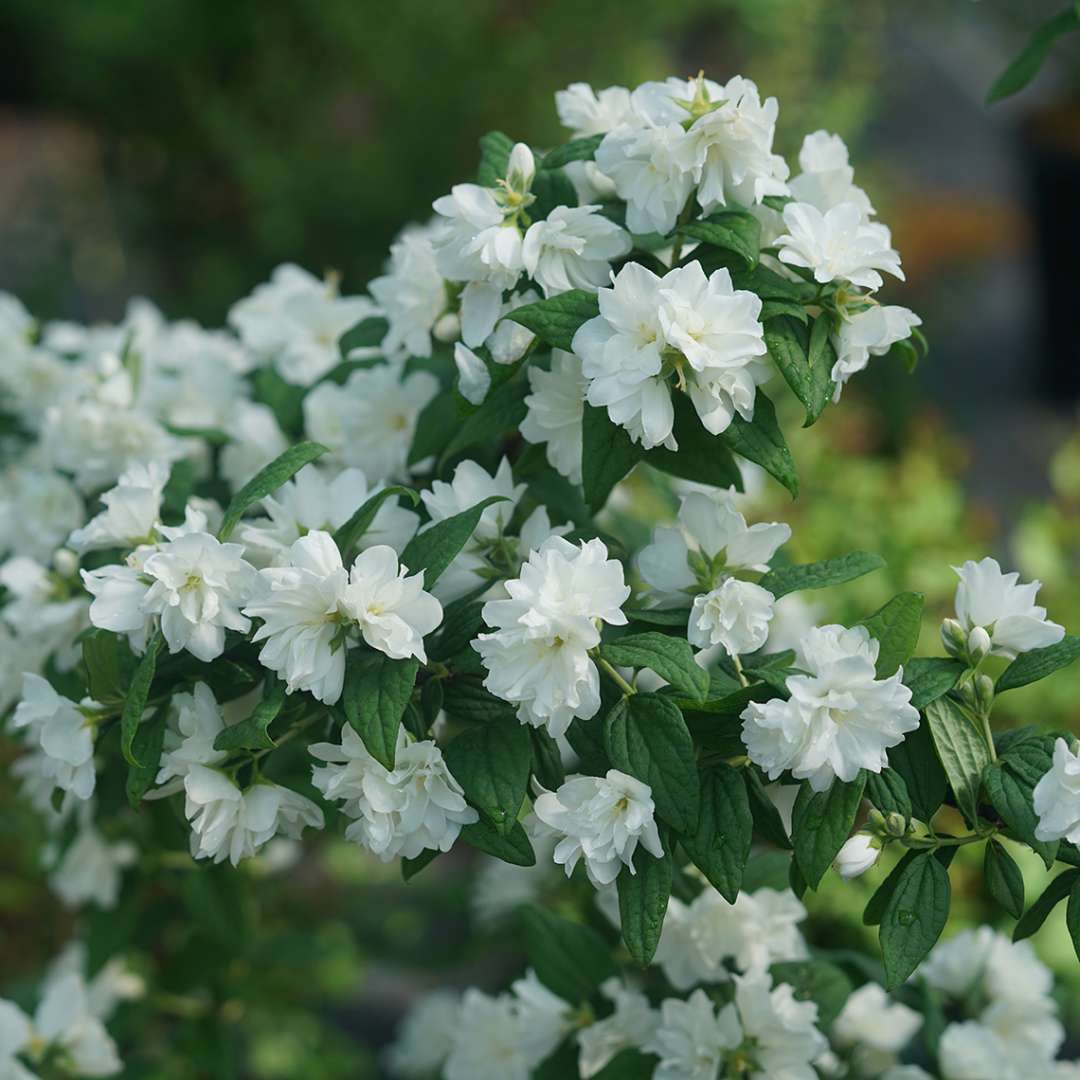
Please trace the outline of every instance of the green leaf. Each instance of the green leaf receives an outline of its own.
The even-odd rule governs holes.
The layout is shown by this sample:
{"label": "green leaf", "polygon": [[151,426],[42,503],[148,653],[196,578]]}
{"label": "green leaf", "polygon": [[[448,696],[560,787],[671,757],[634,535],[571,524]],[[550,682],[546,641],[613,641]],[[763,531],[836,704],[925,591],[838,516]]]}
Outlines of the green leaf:
{"label": "green leaf", "polygon": [[815,889],[852,831],[865,789],[865,773],[861,772],[855,780],[847,784],[836,780],[825,792],[814,792],[808,783],[804,782],[799,791],[792,813],[792,839],[796,862],[808,886]]}
{"label": "green leaf", "polygon": [[742,771],[746,783],[755,832],[781,848],[790,849],[792,845],[782,819],[775,805],[769,797],[762,782],[754,770],[745,767]]}
{"label": "green leaf", "polygon": [[478,822],[462,827],[460,836],[463,841],[488,855],[513,865],[525,867],[530,867],[536,865],[536,858],[530,840],[519,822],[514,822],[506,836],[482,816]]}
{"label": "green leaf", "polygon": [[652,960],[659,942],[671,892],[673,875],[672,859],[669,851],[659,858],[652,855],[639,844],[632,859],[633,867],[624,867],[617,878],[617,887],[622,935],[631,958],[642,967],[647,967]]}
{"label": "green leaf", "polygon": [[482,615],[483,602],[467,596],[448,604],[444,609],[443,621],[439,629],[438,635],[427,651],[430,658],[434,660],[443,661],[455,656],[469,646],[470,642],[485,628]]}
{"label": "green leaf", "polygon": [[[593,1076],[592,1080],[652,1080],[657,1064],[657,1058],[634,1049],[628,1049],[620,1052],[601,1070]],[[572,1074],[564,1072],[553,1074],[550,1080],[565,1080]],[[549,1078],[537,1076],[535,1080],[549,1080]]]}
{"label": "green leaf", "polygon": [[407,858],[401,858],[401,871],[403,881],[407,883],[442,853],[435,849],[427,849],[413,859]]}
{"label": "green leaf", "polygon": [[470,539],[485,509],[494,503],[507,501],[505,496],[494,495],[486,498],[469,509],[438,522],[429,528],[417,534],[408,542],[399,561],[412,572],[424,570],[424,586],[428,591]]}
{"label": "green leaf", "polygon": [[582,468],[584,496],[589,507],[596,513],[602,508],[614,486],[626,476],[642,457],[642,448],[632,441],[625,429],[613,423],[608,416],[606,408],[586,405],[583,412],[582,449]]}
{"label": "green leaf", "polygon": [[129,765],[137,768],[143,764],[134,751],[134,739],[146,707],[152,682],[155,674],[158,654],[163,646],[164,640],[161,630],[157,630],[149,640],[146,649],[135,670],[122,707],[120,732],[122,754]]}
{"label": "green leaf", "polygon": [[443,709],[454,719],[465,723],[492,722],[499,719],[512,718],[516,716],[516,707],[489,693],[475,677],[456,676],[444,681],[443,692]]}
{"label": "green leaf", "polygon": [[910,820],[914,815],[912,801],[903,776],[893,768],[884,768],[881,773],[868,773],[865,795],[874,807],[886,815],[893,813],[898,814],[906,820]]}
{"label": "green leaf", "polygon": [[129,768],[126,784],[126,793],[130,805],[135,809],[154,781],[158,772],[166,728],[165,708],[161,708],[151,719],[137,727],[132,746],[133,754],[141,764]]}
{"label": "green leaf", "polygon": [[1070,890],[1066,914],[1066,924],[1077,958],[1080,959],[1080,882],[1074,882]]}
{"label": "green leaf", "polygon": [[274,366],[265,366],[257,369],[253,375],[254,395],[256,401],[269,407],[282,430],[287,434],[297,434],[303,430],[303,416],[302,403],[304,395],[304,389],[286,381]]}
{"label": "green leaf", "polygon": [[853,989],[852,982],[839,966],[816,957],[810,960],[788,961],[773,964],[769,969],[775,986],[785,982],[792,987],[796,1001],[813,1001],[818,1006],[817,1027],[824,1032],[830,1027],[842,1010]]}
{"label": "green leaf", "polygon": [[223,729],[215,738],[214,749],[221,751],[231,751],[241,749],[259,750],[272,748],[275,744],[268,731],[270,725],[280,712],[286,699],[286,683],[271,676],[267,680],[262,699],[247,718]]}
{"label": "green leaf", "polygon": [[611,766],[604,744],[603,723],[600,719],[583,720],[578,718],[573,720],[567,731],[567,740],[580,759],[578,770],[586,775],[603,776]]}
{"label": "green leaf", "polygon": [[602,133],[573,139],[561,146],[555,148],[544,155],[539,167],[544,170],[558,168],[574,161],[586,161],[593,160],[596,150],[605,137]]}
{"label": "green leaf", "polygon": [[526,954],[539,979],[554,993],[572,1005],[583,1003],[593,996],[603,982],[617,972],[607,944],[596,932],[579,923],[572,922],[536,905],[530,905],[522,910]]}
{"label": "green leaf", "polygon": [[877,677],[884,679],[892,675],[909,659],[917,646],[920,632],[924,599],[922,593],[904,592],[894,597],[881,608],[862,622],[869,632],[879,642],[879,653],[876,668]]}
{"label": "green leaf", "polygon": [[515,719],[504,718],[479,724],[457,736],[446,745],[444,755],[447,766],[460,784],[469,802],[489,818],[500,832],[507,834],[513,826],[526,795],[532,760],[532,744],[527,730]]}
{"label": "green leaf", "polygon": [[659,817],[681,834],[696,827],[699,815],[699,783],[694,745],[681,713],[670,700],[657,694],[638,693],[624,699],[609,712],[604,722],[604,742],[608,757],[616,768],[631,775],[650,786]]}
{"label": "green leaf", "polygon": [[[764,322],[764,338],[770,356],[805,409],[806,417],[804,426],[810,426],[817,420],[831,399],[834,386],[830,373],[837,357],[828,338],[828,320],[824,315],[816,318],[811,334],[790,315],[774,316]],[[799,304],[791,302],[787,302],[805,317],[805,309]]]}
{"label": "green leaf", "polygon": [[880,925],[889,902],[899,882],[902,878],[907,868],[919,852],[912,850],[908,850],[871,896],[864,910],[862,918],[863,924],[867,926],[873,926]]}
{"label": "green leaf", "polygon": [[990,761],[989,751],[982,735],[954,701],[943,696],[927,706],[924,714],[938,754],[959,807],[973,826],[978,819],[978,798],[983,774]]}
{"label": "green leaf", "polygon": [[642,460],[647,464],[670,475],[716,487],[733,487],[742,490],[742,475],[730,451],[719,436],[712,435],[704,428],[689,398],[683,394],[673,395],[675,417],[673,432],[679,447],[678,451],[672,451],[660,445],[644,452]]}
{"label": "green leaf", "polygon": [[1053,645],[1029,651],[1018,656],[1005,670],[996,682],[995,693],[999,693],[1035,682],[1070,664],[1080,656],[1080,635],[1066,635],[1061,641]]}
{"label": "green leaf", "polygon": [[624,608],[624,613],[630,622],[637,622],[684,630],[687,626],[691,612],[690,608],[666,609],[658,609]]}
{"label": "green leaf", "polygon": [[135,658],[126,640],[115,633],[100,629],[92,629],[82,637],[81,645],[83,662],[86,668],[89,694],[92,699],[100,704],[111,705],[123,701],[135,667]]}
{"label": "green leaf", "polygon": [[995,810],[1014,838],[1028,845],[1042,858],[1048,869],[1053,865],[1057,852],[1058,844],[1038,841],[1035,834],[1038,819],[1033,806],[1033,784],[1028,777],[1024,777],[1022,770],[1009,763],[1018,763],[1021,758],[1006,754],[1002,759],[987,766],[983,778],[986,794]]}
{"label": "green leaf", "polygon": [[482,187],[497,188],[499,180],[506,178],[509,157],[515,143],[510,137],[499,131],[492,131],[482,136],[479,141],[481,156],[477,172],[477,181]]}
{"label": "green leaf", "polygon": [[339,337],[339,348],[342,359],[346,361],[353,350],[361,348],[379,348],[389,329],[389,322],[381,316],[369,316],[356,324]]}
{"label": "green leaf", "polygon": [[548,345],[572,353],[572,340],[577,331],[585,322],[599,315],[599,304],[596,294],[578,289],[573,289],[550,298],[515,308],[504,317],[527,328]]}
{"label": "green leaf", "polygon": [[951,895],[951,889],[947,870],[931,852],[920,852],[904,867],[882,917],[879,934],[886,976],[885,989],[891,992],[903,984],[927,955],[939,937],[947,921]]}
{"label": "green leaf", "polygon": [[572,181],[563,169],[541,167],[536,173],[531,190],[537,201],[528,210],[533,221],[548,217],[558,206],[576,206],[578,201],[576,190]]}
{"label": "green leaf", "polygon": [[549,790],[556,790],[565,780],[566,774],[558,744],[543,728],[527,728],[532,744],[532,772],[543,786]]}
{"label": "green leaf", "polygon": [[480,405],[455,427],[454,434],[443,450],[440,461],[444,463],[454,456],[475,445],[490,444],[505,432],[517,428],[524,419],[527,412],[525,397],[529,393],[530,385],[523,368],[491,391]]}
{"label": "green leaf", "polygon": [[387,499],[400,497],[408,499],[414,507],[419,504],[420,498],[417,492],[413,489],[397,485],[391,485],[377,492],[367,499],[333,535],[334,541],[347,564],[349,554],[356,546],[373,522],[381,506]]}
{"label": "green leaf", "polygon": [[1068,869],[1052,879],[1043,892],[1016,924],[1013,935],[1013,941],[1018,942],[1031,936],[1039,930],[1058,903],[1065,899],[1080,882],[1080,869]]}
{"label": "green leaf", "polygon": [[790,317],[805,326],[809,323],[809,317],[806,308],[799,302],[792,300],[766,300],[762,302],[760,321],[764,324],[771,320],[784,316]]}
{"label": "green leaf", "polygon": [[759,260],[760,238],[760,223],[749,211],[724,209],[710,214],[707,218],[685,224],[677,231],[685,237],[735,253],[744,263],[747,270],[753,269]]}
{"label": "green leaf", "polygon": [[957,681],[965,669],[961,662],[945,658],[935,657],[931,658],[915,658],[905,665],[903,681],[912,691],[911,703],[913,707],[922,710],[933,701],[955,687]]}
{"label": "green leaf", "polygon": [[1023,877],[1017,865],[1000,842],[991,838],[986,845],[984,857],[984,878],[991,897],[1013,918],[1018,919],[1022,916],[1024,907],[1024,886]]}
{"label": "green leaf", "polygon": [[[807,285],[793,282],[760,264],[749,271],[741,270],[732,270],[732,280],[735,288],[755,292],[763,301],[774,300],[801,303],[807,290]],[[808,296],[813,296],[815,291],[811,286]]]}
{"label": "green leaf", "polygon": [[919,728],[907,734],[903,742],[887,751],[890,766],[903,781],[909,795],[914,816],[924,822],[929,822],[944,800],[947,788],[947,778],[936,753],[927,723],[922,719]]}
{"label": "green leaf", "polygon": [[799,486],[794,461],[777,421],[772,401],[759,389],[755,401],[753,421],[746,421],[738,412],[734,415],[731,425],[719,436],[730,450],[759,465],[782,484],[795,498],[798,494]]}
{"label": "green leaf", "polygon": [[391,771],[395,767],[396,747],[401,720],[412,693],[420,663],[414,658],[394,660],[377,651],[357,648],[348,651],[342,697],[342,706],[348,721],[360,737],[369,753],[387,769]]}
{"label": "green leaf", "polygon": [[856,551],[842,556],[813,563],[780,567],[769,571],[760,580],[760,585],[778,598],[793,592],[834,586],[848,582],[885,566],[885,562],[880,556],[860,551]]}
{"label": "green leaf", "polygon": [[406,462],[408,466],[415,466],[429,458],[440,456],[460,422],[457,402],[454,395],[448,392],[440,392],[421,411],[417,419],[416,426]]}
{"label": "green leaf", "polygon": [[697,867],[729,903],[734,903],[741,887],[744,869],[749,858],[752,843],[753,819],[747,789],[739,770],[719,762],[701,775],[700,813],[696,830],[680,837],[683,847]]}
{"label": "green leaf", "polygon": [[1024,48],[992,85],[987,97],[988,105],[1019,92],[1033,80],[1042,67],[1057,39],[1067,33],[1080,30],[1080,13],[1072,4],[1065,10],[1039,25],[1029,39]]}
{"label": "green leaf", "polygon": [[226,511],[218,532],[218,540],[226,541],[247,510],[265,496],[273,493],[301,469],[327,452],[327,447],[315,442],[301,442],[282,453],[260,471],[234,495]]}
{"label": "green leaf", "polygon": [[695,661],[693,650],[685,640],[655,632],[648,632],[621,638],[601,646],[600,656],[616,667],[649,668],[679,691],[695,701],[704,701],[709,688],[709,674]]}

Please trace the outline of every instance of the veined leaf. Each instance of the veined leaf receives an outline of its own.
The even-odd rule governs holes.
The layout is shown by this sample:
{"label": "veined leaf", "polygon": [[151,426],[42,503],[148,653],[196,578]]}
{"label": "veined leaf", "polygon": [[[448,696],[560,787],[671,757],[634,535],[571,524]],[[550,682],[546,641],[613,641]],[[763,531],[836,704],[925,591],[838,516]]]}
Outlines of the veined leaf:
{"label": "veined leaf", "polygon": [[342,706],[349,723],[361,738],[367,751],[386,768],[391,770],[395,767],[396,747],[401,720],[412,693],[420,663],[414,658],[394,660],[377,651],[357,648],[347,654],[345,678],[342,696]]}
{"label": "veined leaf", "polygon": [[879,935],[886,976],[885,988],[890,991],[902,985],[924,959],[938,939],[947,921],[951,897],[951,889],[947,870],[931,851],[916,853],[914,858],[904,864],[881,920]]}
{"label": "veined leaf", "polygon": [[582,324],[599,314],[599,303],[596,295],[579,289],[573,289],[550,298],[515,308],[504,317],[527,328],[548,345],[572,353],[572,339]]}
{"label": "veined leaf", "polygon": [[655,632],[648,632],[626,637],[601,645],[600,656],[616,667],[649,668],[688,697],[698,701],[704,701],[709,687],[709,674],[695,661],[692,647],[684,640]]}
{"label": "veined leaf", "polygon": [[467,510],[440,521],[413,537],[402,552],[400,563],[412,572],[424,570],[424,587],[429,590],[469,540],[476,528],[485,509],[494,503],[507,501],[505,496],[496,495],[488,497]]}
{"label": "veined leaf", "polygon": [[862,623],[879,644],[879,653],[876,665],[876,671],[879,678],[887,678],[909,659],[917,646],[921,625],[924,598],[921,593],[905,592],[897,595]]}
{"label": "veined leaf", "polygon": [[990,761],[989,750],[981,734],[953,700],[942,696],[927,707],[924,714],[936,749],[960,808],[973,826],[978,819],[978,797],[983,774]]}
{"label": "veined leaf", "polygon": [[760,579],[760,585],[779,598],[792,592],[829,587],[845,583],[885,566],[885,561],[877,555],[856,551],[846,555],[813,563],[781,567],[771,570]]}

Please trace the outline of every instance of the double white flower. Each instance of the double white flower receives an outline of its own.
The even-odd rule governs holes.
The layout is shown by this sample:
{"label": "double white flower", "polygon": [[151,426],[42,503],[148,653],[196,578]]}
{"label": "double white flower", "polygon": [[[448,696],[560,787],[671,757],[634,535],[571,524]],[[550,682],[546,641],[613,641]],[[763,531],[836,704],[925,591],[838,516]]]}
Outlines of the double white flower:
{"label": "double white flower", "polygon": [[426,660],[423,638],[440,624],[443,610],[438,600],[423,590],[423,572],[409,576],[391,547],[380,545],[365,550],[356,559],[350,571],[345,570],[340,552],[329,533],[316,530],[296,541],[289,550],[288,565],[261,569],[253,598],[245,608],[246,615],[263,620],[252,640],[264,642],[259,661],[285,679],[289,690],[308,690],[319,700],[331,705],[339,699],[344,679],[346,646],[357,637],[394,660],[410,657]]}
{"label": "double white flower", "polygon": [[790,700],[774,699],[764,703],[752,703],[743,711],[743,738],[750,758],[774,780],[788,769],[796,779],[808,779],[814,791],[825,791],[835,778],[850,783],[861,769],[879,773],[887,763],[886,750],[919,726],[919,712],[910,704],[911,690],[902,683],[902,668],[886,679],[877,679],[875,667],[879,646],[863,626],[846,628],[835,625],[814,628],[804,637],[797,648],[795,666],[809,674],[789,676],[786,681]]}
{"label": "double white flower", "polygon": [[767,359],[760,317],[761,301],[754,293],[734,289],[727,269],[716,270],[708,278],[697,261],[669,271],[661,278],[639,263],[629,263],[613,278],[612,287],[598,291],[600,315],[584,323],[573,337],[572,350],[581,357],[589,404],[606,407],[610,417],[646,449],[660,445],[675,449],[673,387],[687,392],[705,428],[714,435],[726,430],[736,414],[748,420],[753,417],[756,387],[770,377],[773,370]]}
{"label": "double white flower", "polygon": [[491,693],[518,706],[519,720],[534,727],[544,727],[554,738],[563,735],[574,717],[590,718],[600,709],[599,674],[588,652],[600,643],[599,624],[624,625],[627,620],[620,608],[631,592],[624,581],[622,564],[609,558],[603,541],[596,539],[574,545],[560,537],[551,537],[529,556],[518,578],[505,582],[508,599],[486,602],[481,615],[495,633],[481,634],[473,643],[488,672],[483,684]]}

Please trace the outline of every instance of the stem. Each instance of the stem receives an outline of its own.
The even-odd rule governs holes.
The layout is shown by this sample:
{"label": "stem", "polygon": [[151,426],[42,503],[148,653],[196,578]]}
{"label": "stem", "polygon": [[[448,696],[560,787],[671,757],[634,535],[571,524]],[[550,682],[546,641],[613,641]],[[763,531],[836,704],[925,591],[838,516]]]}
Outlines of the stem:
{"label": "stem", "polygon": [[636,693],[635,688],[622,677],[618,672],[608,661],[601,657],[597,657],[598,664],[623,692],[627,697]]}
{"label": "stem", "polygon": [[735,668],[737,676],[741,684],[744,688],[749,686],[749,681],[744,673],[740,658],[737,654],[733,654],[732,657],[733,665]]}
{"label": "stem", "polygon": [[987,840],[998,831],[996,827],[984,832],[971,834],[961,837],[931,837],[906,839],[901,842],[907,847],[919,850],[933,850],[939,847],[958,847]]}
{"label": "stem", "polygon": [[997,755],[990,723],[990,716],[988,711],[984,711],[981,715],[982,726],[984,737],[987,744],[991,761],[996,763],[997,759]]}

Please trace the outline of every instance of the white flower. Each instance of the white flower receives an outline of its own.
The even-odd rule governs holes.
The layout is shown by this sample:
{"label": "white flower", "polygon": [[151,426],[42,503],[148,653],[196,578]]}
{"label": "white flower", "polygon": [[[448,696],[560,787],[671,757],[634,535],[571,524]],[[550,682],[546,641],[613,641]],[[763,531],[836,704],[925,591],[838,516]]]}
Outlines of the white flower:
{"label": "white flower", "polygon": [[639,843],[650,853],[659,858],[664,854],[654,816],[654,804],[649,786],[618,770],[610,769],[605,777],[581,776],[570,777],[554,792],[543,792],[534,801],[533,810],[538,820],[563,836],[554,850],[554,862],[565,867],[568,878],[582,856],[590,880],[598,887],[612,883],[625,866],[635,873],[632,860]]}
{"label": "white flower", "polygon": [[493,362],[503,365],[512,365],[522,357],[534,340],[535,336],[530,330],[505,316],[516,309],[539,300],[539,295],[534,289],[525,289],[513,293],[507,301],[500,306],[496,326],[484,342]]}
{"label": "white flower", "polygon": [[524,269],[543,289],[546,297],[574,289],[595,290],[610,279],[610,265],[613,260],[629,253],[632,243],[628,233],[600,213],[601,207],[595,204],[577,207],[558,206],[546,218],[531,225],[524,237],[522,255]]}
{"label": "white flower", "polygon": [[371,483],[395,480],[407,474],[406,461],[420,413],[439,392],[439,381],[428,372],[419,371],[403,377],[398,369],[386,365],[354,371],[342,387],[330,382],[320,384],[304,398],[303,407],[306,431],[309,437],[326,445],[343,465],[361,467]]}
{"label": "white flower", "polygon": [[306,827],[323,828],[323,812],[310,800],[287,788],[268,782],[259,782],[242,792],[230,778],[218,771],[201,765],[191,765],[184,778],[185,815],[191,826],[190,848],[193,859],[210,858],[217,864],[228,858],[234,867],[243,859],[253,856],[266,842],[279,833],[296,839]]}
{"label": "white flower", "polygon": [[436,323],[446,308],[448,300],[446,286],[437,266],[432,240],[432,228],[412,226],[404,230],[391,246],[389,266],[386,274],[371,281],[369,290],[387,319],[389,328],[381,347],[390,358],[409,356],[426,357],[431,356],[431,334]]}
{"label": "white flower", "polygon": [[100,496],[105,509],[93,518],[83,527],[74,531],[67,542],[79,553],[114,547],[133,548],[141,544],[154,542],[160,522],[160,512],[163,490],[169,479],[169,468],[163,463],[134,465],[122,474],[116,486]]}
{"label": "white flower", "polygon": [[856,1064],[862,1075],[879,1076],[895,1063],[898,1054],[914,1036],[922,1025],[922,1015],[900,1002],[892,1000],[877,982],[868,982],[853,992],[848,998],[840,1014],[834,1022],[831,1033],[834,1045],[853,1050]]}
{"label": "white flower", "polygon": [[835,625],[812,629],[797,647],[795,666],[810,674],[789,676],[786,682],[791,700],[774,699],[764,703],[752,703],[743,711],[743,737],[750,758],[774,779],[789,768],[796,779],[809,779],[814,791],[825,791],[835,778],[850,783],[861,769],[879,773],[887,764],[886,750],[919,726],[919,712],[910,705],[911,691],[902,682],[902,668],[887,679],[877,679],[875,669],[879,646],[862,625],[849,629]]}
{"label": "white flower", "polygon": [[398,1028],[395,1039],[386,1053],[386,1064],[392,1075],[408,1080],[427,1080],[438,1075],[449,1054],[455,1038],[461,1007],[460,994],[447,990],[437,990],[425,994],[413,1002]]}
{"label": "white flower", "polygon": [[881,853],[880,845],[871,834],[860,832],[850,837],[842,846],[834,861],[834,867],[842,878],[849,880],[859,876],[875,865]]}
{"label": "white flower", "polygon": [[632,234],[670,233],[696,183],[695,152],[688,135],[677,122],[648,126],[639,122],[621,125],[607,133],[595,153],[596,166],[614,183],[617,194],[627,202],[626,224]]}
{"label": "white flower", "polygon": [[[246,558],[258,567],[283,564],[287,560],[289,548],[297,539],[313,531],[333,532],[345,524],[356,510],[381,490],[381,485],[369,486],[363,470],[349,467],[336,473],[308,464],[272,495],[264,498],[261,503],[269,517],[245,519],[237,528],[237,538],[244,546]],[[416,513],[401,506],[398,497],[383,501],[373,520],[358,543],[360,551],[376,545],[387,545],[400,553],[416,531],[419,519]]]}
{"label": "white flower", "polygon": [[841,136],[821,130],[805,135],[798,157],[801,173],[788,184],[791,194],[797,202],[812,204],[823,213],[843,202],[853,203],[868,217],[875,212],[866,193],[853,183],[854,171],[850,165],[848,150]]}
{"label": "white flower", "polygon": [[581,360],[576,356],[558,349],[552,349],[550,372],[531,365],[527,372],[532,392],[524,399],[528,411],[520,426],[521,435],[530,443],[546,445],[546,456],[549,464],[572,483],[581,483],[582,425],[587,383],[582,374]]}
{"label": "white flower", "polygon": [[[22,697],[13,715],[12,726],[15,730],[25,730],[29,742],[38,746],[43,756],[37,759],[37,765],[43,777],[65,792],[71,791],[78,799],[87,800],[93,793],[96,780],[93,761],[94,739],[94,726],[75,703],[57,693],[45,679],[35,674],[24,673]],[[94,704],[86,700],[83,707],[90,707]]]}
{"label": "white flower", "polygon": [[42,659],[52,654],[59,670],[69,670],[81,656],[79,648],[72,643],[86,624],[87,605],[84,595],[70,595],[67,583],[59,581],[57,574],[29,558],[16,556],[0,565],[0,585],[7,590],[6,603],[0,611],[0,617],[36,649]]}
{"label": "white flower", "polygon": [[579,1046],[578,1067],[582,1080],[588,1080],[603,1069],[614,1057],[626,1048],[641,1047],[652,1038],[659,1023],[659,1015],[653,1010],[644,994],[627,986],[620,978],[611,977],[601,985],[601,992],[614,1004],[614,1010],[609,1016],[594,1022],[577,1033],[577,1041]]}
{"label": "white flower", "polygon": [[122,869],[134,862],[136,855],[135,846],[127,842],[108,842],[86,816],[74,839],[48,880],[52,889],[68,907],[77,908],[91,901],[106,911],[115,907],[119,893]]}
{"label": "white flower", "polygon": [[839,401],[843,387],[851,376],[866,368],[870,357],[885,355],[894,344],[910,337],[913,329],[923,322],[915,313],[904,307],[877,305],[844,318],[837,333],[832,335],[832,342],[838,356],[829,376],[835,384],[833,401]]}
{"label": "white flower", "polygon": [[246,297],[234,304],[228,314],[228,323],[236,330],[244,344],[265,360],[270,359],[281,346],[282,330],[278,315],[289,297],[310,294],[317,295],[326,291],[326,283],[295,264],[285,263],[275,268],[269,282],[260,284]]}
{"label": "white flower", "polygon": [[1065,1031],[1056,1015],[1057,1006],[1050,997],[1019,1001],[999,1001],[986,1008],[976,1021],[952,1024],[945,1029],[939,1045],[939,1060],[944,1080],[1021,1080],[1052,1075],[1053,1061],[1065,1037]]}
{"label": "white flower", "polygon": [[17,465],[0,474],[0,551],[45,560],[65,541],[70,532],[84,520],[83,499],[73,485],[60,473],[27,465]]}
{"label": "white flower", "polygon": [[1080,753],[1071,751],[1065,739],[1059,737],[1055,742],[1052,767],[1038,780],[1033,793],[1033,806],[1038,819],[1035,831],[1036,839],[1050,842],[1063,839],[1075,844],[1080,841]]}
{"label": "white flower", "polygon": [[530,1052],[527,1027],[514,999],[506,994],[493,998],[475,989],[468,989],[464,995],[451,1050],[442,1073],[445,1080],[529,1080],[533,1067],[538,1063]]}
{"label": "white flower", "polygon": [[341,695],[345,665],[345,635],[356,632],[371,646],[398,660],[411,655],[424,659],[423,637],[441,622],[441,605],[422,589],[423,573],[409,577],[393,549],[383,545],[368,548],[357,557],[350,573],[345,570],[339,550],[328,533],[316,530],[294,542],[289,551],[288,566],[264,568],[258,572],[258,585],[244,612],[263,621],[252,640],[265,642],[259,660],[286,680],[289,692],[306,689],[325,704],[334,704]]}
{"label": "white flower", "polygon": [[313,769],[313,785],[329,800],[343,800],[343,812],[354,820],[346,829],[346,837],[379,856],[385,862],[398,857],[415,858],[426,850],[449,851],[463,826],[478,821],[478,813],[466,804],[461,786],[448,770],[438,745],[430,740],[410,742],[403,728],[399,728],[395,753],[395,769],[389,771],[369,754],[356,732],[349,725],[343,726],[340,745],[316,742],[309,749],[312,755],[327,764]]}
{"label": "white flower", "polygon": [[892,248],[889,230],[883,225],[866,221],[861,209],[855,203],[843,202],[823,213],[814,206],[804,203],[791,203],[785,206],[783,216],[788,232],[777,240],[780,262],[810,269],[816,281],[823,285],[836,280],[846,280],[857,286],[873,290],[881,287],[883,280],[879,271],[885,271],[903,280],[899,254]]}
{"label": "white flower", "polygon": [[990,634],[992,654],[1012,658],[1020,653],[1058,643],[1064,636],[1064,628],[1048,620],[1046,609],[1034,602],[1042,583],[1037,581],[1020,585],[1018,573],[1003,573],[996,559],[987,557],[977,563],[970,560],[954,569],[960,579],[955,600],[957,617],[966,632],[978,626],[983,628]]}
{"label": "white flower", "polygon": [[570,1030],[576,1025],[571,1006],[542,984],[535,971],[530,967],[524,977],[514,981],[511,986],[518,1016],[522,1024],[527,1053],[534,1062],[539,1063],[551,1054]]}
{"label": "white flower", "polygon": [[806,909],[790,890],[778,891],[763,887],[752,893],[741,892],[731,905],[715,889],[707,888],[688,905],[673,898],[670,902],[656,958],[666,977],[677,989],[686,990],[701,982],[726,982],[730,975],[729,964],[741,972],[766,968],[776,962],[805,959],[807,950],[799,925],[806,917]]}
{"label": "white flower", "polygon": [[764,645],[768,637],[775,599],[772,593],[758,585],[728,577],[718,588],[694,598],[688,629],[688,641],[697,648],[721,645],[732,656],[756,651]]}
{"label": "white flower", "polygon": [[661,1059],[653,1075],[654,1080],[717,1080],[728,1053],[738,1048],[743,1040],[743,1032],[735,1005],[727,1005],[717,1013],[707,994],[699,988],[685,1001],[673,998],[663,1000],[660,1011],[660,1023],[644,1049]]}
{"label": "white flower", "polygon": [[474,406],[481,404],[489,392],[491,384],[491,376],[483,360],[474,352],[461,342],[454,344],[454,361],[459,374],[458,388],[463,397]]}
{"label": "white flower", "polygon": [[591,718],[599,708],[599,674],[587,651],[600,643],[599,621],[622,626],[627,621],[620,608],[631,592],[624,582],[622,564],[608,558],[607,548],[599,538],[575,545],[558,536],[550,538],[523,563],[519,578],[505,582],[509,599],[489,601],[482,610],[485,623],[497,632],[479,635],[473,644],[489,672],[483,684],[490,692],[518,706],[518,717],[523,723],[545,728],[554,738],[564,734],[573,717]]}
{"label": "white flower", "polygon": [[[691,492],[682,498],[678,517],[681,528],[661,526],[654,530],[652,542],[638,554],[638,568],[650,592],[650,601],[656,605],[666,606],[685,603],[687,595],[708,582],[700,582],[698,569],[708,569],[713,574],[742,570],[765,571],[776,552],[791,536],[791,528],[783,523],[757,523],[749,527],[744,517],[737,509],[730,494],[722,493],[712,496],[699,492]],[[709,563],[708,567],[702,566],[702,556]]]}
{"label": "white flower", "polygon": [[536,864],[528,867],[517,866],[493,857],[485,858],[475,873],[470,896],[470,910],[477,924],[488,927],[501,923],[524,905],[538,900],[556,875],[552,858],[556,837],[530,815],[523,823],[536,855]]}
{"label": "white flower", "polygon": [[556,111],[561,124],[572,131],[574,138],[606,133],[622,124],[636,121],[636,116],[631,103],[631,93],[626,87],[614,86],[596,91],[586,82],[571,83],[566,89],[555,92]]}
{"label": "white flower", "polygon": [[272,410],[266,405],[241,401],[230,418],[229,427],[230,441],[222,448],[220,456],[220,471],[232,489],[237,491],[264,467],[286,450],[288,443]]}
{"label": "white flower", "polygon": [[765,971],[735,977],[735,1003],[748,1047],[746,1051],[751,1061],[750,1080],[817,1080],[817,1073],[811,1064],[828,1048],[828,1043],[816,1027],[818,1008],[813,1002],[796,1000],[792,987],[784,983],[772,988],[770,977]]}
{"label": "white flower", "polygon": [[170,725],[166,730],[164,748],[155,782],[160,785],[176,778],[182,779],[194,765],[213,766],[224,760],[229,753],[214,749],[214,740],[225,727],[221,708],[209,686],[201,682],[195,684],[191,693],[178,693],[173,695],[171,703],[173,714]]}
{"label": "white flower", "polygon": [[950,998],[961,1000],[971,996],[986,995],[992,1000],[1023,1001],[1045,997],[1052,989],[1053,979],[1051,971],[1038,959],[1029,941],[1014,942],[986,925],[975,930],[964,930],[937,944],[919,969],[919,975]]}

